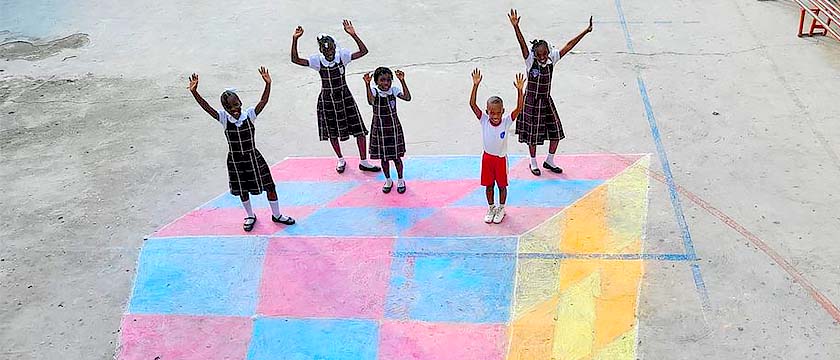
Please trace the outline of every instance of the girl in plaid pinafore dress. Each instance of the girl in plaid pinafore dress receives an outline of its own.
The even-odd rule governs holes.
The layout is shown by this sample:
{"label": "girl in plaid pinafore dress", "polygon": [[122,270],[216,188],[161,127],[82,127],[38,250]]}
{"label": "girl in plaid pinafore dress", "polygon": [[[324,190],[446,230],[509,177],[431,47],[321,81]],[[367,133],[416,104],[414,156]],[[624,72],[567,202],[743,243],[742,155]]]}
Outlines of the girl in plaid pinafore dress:
{"label": "girl in plaid pinafore dress", "polygon": [[[390,175],[390,168],[389,161],[393,161],[398,174],[397,192],[401,194],[406,192],[405,182],[403,178],[403,165],[402,158],[405,154],[405,141],[402,127],[397,115],[396,106],[397,98],[407,101],[411,101],[411,96],[405,81],[404,74],[401,70],[396,70],[396,76],[402,86],[392,84],[393,74],[389,68],[379,67],[374,72],[373,77],[368,73],[364,75],[365,84],[368,89],[367,96],[368,104],[373,106],[373,112],[372,129],[370,141],[370,155],[372,159],[380,159],[386,182],[381,191],[387,194],[391,191],[393,184]],[[371,84],[372,79],[376,84]]]}
{"label": "girl in plaid pinafore dress", "polygon": [[318,98],[317,113],[319,136],[320,141],[329,141],[339,160],[335,170],[339,173],[344,173],[346,162],[343,157],[339,141],[346,141],[352,136],[356,138],[360,156],[359,170],[377,172],[381,169],[368,163],[366,156],[366,137],[368,131],[363,122],[356,103],[346,83],[346,67],[353,60],[360,58],[369,52],[362,41],[357,35],[353,26],[348,20],[344,20],[345,31],[353,38],[359,47],[359,52],[352,53],[346,49],[338,48],[334,39],[330,36],[321,34],[317,37],[320,53],[305,59],[299,57],[297,47],[297,41],[303,34],[303,28],[298,26],[293,36],[291,55],[292,62],[299,65],[309,67],[319,72],[322,88]]}
{"label": "girl in plaid pinafore dress", "polygon": [[226,90],[221,96],[221,100],[224,110],[217,110],[210,106],[198,92],[198,74],[193,74],[190,78],[190,84],[189,89],[200,106],[212,117],[221,123],[225,130],[225,134],[228,144],[227,166],[229,178],[229,186],[231,195],[239,196],[246,213],[243,229],[251,232],[257,219],[250,202],[250,194],[257,195],[265,191],[272,211],[272,221],[288,225],[294,224],[295,220],[280,213],[276,189],[268,166],[262,155],[256,148],[254,140],[254,128],[253,123],[268,103],[270,92],[271,79],[267,69],[261,67],[259,71],[265,83],[265,87],[260,102],[254,107],[249,108],[243,113],[241,107],[241,101],[233,89]]}
{"label": "girl in plaid pinafore dress", "polygon": [[534,40],[529,50],[519,27],[520,18],[515,10],[510,10],[509,18],[513,26],[524,58],[526,62],[527,85],[525,91],[525,105],[523,110],[516,121],[516,132],[520,142],[528,145],[531,159],[529,167],[533,175],[540,176],[541,172],[536,160],[536,147],[549,140],[549,151],[543,164],[544,168],[555,173],[562,173],[562,168],[554,164],[554,156],[560,141],[566,137],[555,105],[551,95],[551,85],[554,68],[560,59],[566,54],[588,33],[592,31],[592,17],[587,28],[576,37],[569,41],[561,50],[551,46],[544,40]]}

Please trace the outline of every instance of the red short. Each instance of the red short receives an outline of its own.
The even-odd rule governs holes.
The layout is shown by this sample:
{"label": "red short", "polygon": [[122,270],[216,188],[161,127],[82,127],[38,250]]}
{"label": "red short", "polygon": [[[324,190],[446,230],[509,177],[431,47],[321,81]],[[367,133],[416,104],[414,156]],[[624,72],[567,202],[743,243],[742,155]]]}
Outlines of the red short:
{"label": "red short", "polygon": [[481,165],[481,186],[492,186],[496,184],[500,187],[504,187],[508,186],[508,180],[507,157],[500,157],[489,154],[485,152],[483,155]]}

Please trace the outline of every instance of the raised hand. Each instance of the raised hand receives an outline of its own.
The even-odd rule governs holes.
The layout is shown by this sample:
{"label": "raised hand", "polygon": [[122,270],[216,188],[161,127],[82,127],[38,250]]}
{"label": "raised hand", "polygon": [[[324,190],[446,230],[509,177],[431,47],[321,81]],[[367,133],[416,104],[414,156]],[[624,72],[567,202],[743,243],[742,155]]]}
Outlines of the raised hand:
{"label": "raised hand", "polygon": [[357,34],[356,33],[355,29],[350,20],[345,19],[344,21],[343,19],[343,24],[345,32],[352,36]]}
{"label": "raised hand", "polygon": [[472,78],[474,85],[479,85],[483,78],[481,74],[479,69],[474,69],[472,73]]}
{"label": "raised hand", "polygon": [[403,71],[399,70],[396,70],[395,73],[396,78],[401,81],[402,81],[405,79],[405,75]]}
{"label": "raised hand", "polygon": [[193,73],[189,78],[189,83],[188,90],[192,92],[198,91],[197,90],[197,89],[199,81],[199,76],[195,73]]}
{"label": "raised hand", "polygon": [[594,17],[590,16],[589,23],[589,25],[587,29],[586,30],[587,33],[592,32],[593,28],[593,18]]}
{"label": "raised hand", "polygon": [[509,18],[511,23],[514,27],[518,27],[519,25],[520,17],[518,14],[517,10],[513,9],[511,9],[509,14]]}
{"label": "raised hand", "polygon": [[267,68],[263,67],[265,66],[261,66],[259,70],[259,72],[262,78],[266,84],[271,84],[271,78]]}
{"label": "raised hand", "polygon": [[366,84],[370,84],[371,80],[372,82],[372,77],[370,73],[365,73],[363,76],[363,80],[364,80]]}
{"label": "raised hand", "polygon": [[304,34],[304,30],[302,26],[297,26],[293,34],[293,38],[298,39]]}
{"label": "raised hand", "polygon": [[519,72],[516,76],[514,84],[516,88],[517,89],[521,91],[524,87],[526,80],[524,75],[520,73]]}

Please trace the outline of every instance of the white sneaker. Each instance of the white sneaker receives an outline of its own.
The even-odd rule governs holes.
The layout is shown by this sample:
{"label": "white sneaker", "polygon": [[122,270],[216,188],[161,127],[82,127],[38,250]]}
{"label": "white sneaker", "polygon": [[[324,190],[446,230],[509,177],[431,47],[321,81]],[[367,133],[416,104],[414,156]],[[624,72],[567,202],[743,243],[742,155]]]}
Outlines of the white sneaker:
{"label": "white sneaker", "polygon": [[500,224],[505,216],[505,210],[504,206],[501,206],[496,208],[495,214],[492,220],[494,224]]}
{"label": "white sneaker", "polygon": [[494,206],[489,206],[488,212],[487,213],[484,218],[484,222],[489,224],[492,223],[496,215],[496,207]]}

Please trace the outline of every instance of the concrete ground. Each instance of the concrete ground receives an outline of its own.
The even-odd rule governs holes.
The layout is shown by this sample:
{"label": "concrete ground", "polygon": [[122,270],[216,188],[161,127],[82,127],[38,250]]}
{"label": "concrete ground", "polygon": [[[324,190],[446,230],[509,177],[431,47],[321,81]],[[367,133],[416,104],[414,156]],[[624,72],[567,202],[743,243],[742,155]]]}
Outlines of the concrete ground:
{"label": "concrete ground", "polygon": [[[645,249],[651,253],[697,253],[697,262],[646,262],[640,297],[637,357],[648,359],[748,358],[753,359],[832,359],[840,357],[840,249],[834,235],[840,231],[836,189],[840,183],[840,133],[836,85],[840,77],[840,42],[827,38],[797,38],[798,8],[789,1],[709,0],[705,2],[626,0],[562,3],[543,1],[428,1],[405,4],[361,1],[356,4],[330,0],[314,3],[280,1],[180,2],[26,1],[0,1],[0,41],[0,150],[0,239],[0,359],[103,359],[114,357],[120,322],[132,285],[137,258],[144,236],[226,189],[224,134],[196,105],[186,90],[188,73],[197,72],[203,77],[199,89],[215,105],[223,87],[236,86],[246,104],[257,101],[261,85],[257,67],[267,65],[274,79],[272,99],[258,126],[258,145],[271,164],[290,155],[329,156],[332,150],[318,140],[313,108],[319,85],[316,74],[288,62],[290,37],[296,24],[307,29],[300,47],[303,55],[316,51],[314,36],[322,31],[336,35],[344,46],[351,43],[340,27],[342,17],[352,19],[372,53],[350,66],[353,93],[362,94],[362,73],[382,64],[405,70],[414,100],[400,109],[411,154],[475,154],[482,148],[467,104],[471,68],[483,68],[485,80],[480,97],[496,94],[513,99],[513,74],[524,69],[505,11],[518,7],[526,38],[543,37],[559,45],[583,29],[590,13],[596,17],[595,29],[557,69],[553,92],[568,135],[560,147],[563,153],[653,153]],[[671,193],[678,195],[686,223],[680,223]],[[517,154],[526,149],[510,144]]]}

